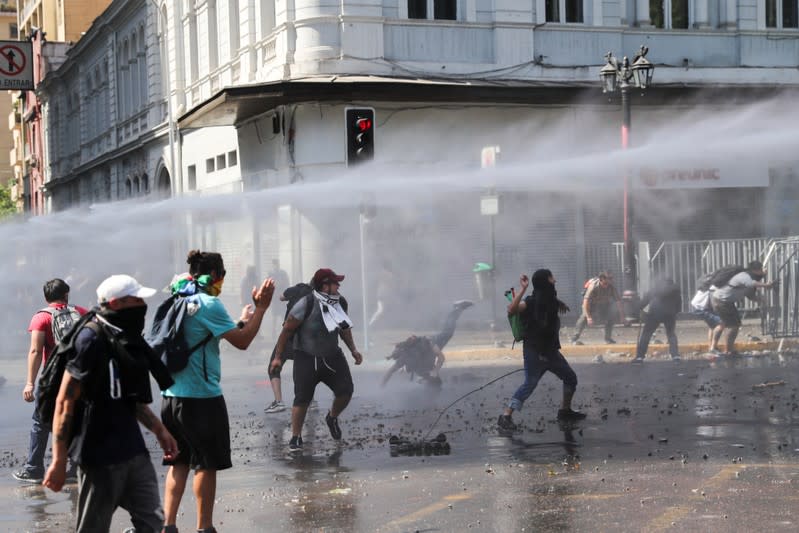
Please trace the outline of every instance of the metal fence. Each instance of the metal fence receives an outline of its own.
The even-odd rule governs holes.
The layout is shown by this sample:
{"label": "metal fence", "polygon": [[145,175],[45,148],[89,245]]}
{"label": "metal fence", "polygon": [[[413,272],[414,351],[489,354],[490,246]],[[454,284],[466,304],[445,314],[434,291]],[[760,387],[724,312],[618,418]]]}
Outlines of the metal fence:
{"label": "metal fence", "polygon": [[799,336],[799,237],[791,237],[782,239],[774,239],[770,244],[763,259],[768,272],[768,279],[779,282],[776,289],[765,293],[764,298],[764,304],[761,314],[762,333],[778,338]]}

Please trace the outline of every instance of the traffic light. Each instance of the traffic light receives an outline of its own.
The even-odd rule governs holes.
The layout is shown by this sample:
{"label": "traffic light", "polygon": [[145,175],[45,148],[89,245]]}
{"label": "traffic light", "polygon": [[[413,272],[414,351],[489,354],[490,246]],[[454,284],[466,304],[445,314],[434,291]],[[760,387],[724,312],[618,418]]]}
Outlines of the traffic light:
{"label": "traffic light", "polygon": [[345,117],[347,152],[347,165],[352,166],[363,162],[372,160],[374,157],[374,130],[375,126],[374,117],[374,109],[370,108],[347,108],[345,111]]}

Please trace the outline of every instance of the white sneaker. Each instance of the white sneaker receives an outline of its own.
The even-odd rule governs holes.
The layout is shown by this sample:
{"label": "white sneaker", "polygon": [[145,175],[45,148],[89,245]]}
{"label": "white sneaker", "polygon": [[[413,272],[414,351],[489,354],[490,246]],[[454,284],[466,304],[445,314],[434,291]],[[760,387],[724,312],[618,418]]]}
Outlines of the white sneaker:
{"label": "white sneaker", "polygon": [[274,400],[269,406],[265,408],[265,413],[275,413],[280,412],[285,410],[286,408],[285,404],[281,401]]}

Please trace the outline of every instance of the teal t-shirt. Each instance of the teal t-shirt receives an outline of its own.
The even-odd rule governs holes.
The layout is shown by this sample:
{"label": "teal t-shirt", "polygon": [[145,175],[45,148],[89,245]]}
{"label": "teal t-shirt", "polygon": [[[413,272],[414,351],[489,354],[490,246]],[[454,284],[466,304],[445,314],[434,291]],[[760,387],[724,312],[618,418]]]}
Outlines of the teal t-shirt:
{"label": "teal t-shirt", "polygon": [[[209,398],[221,396],[222,390],[220,385],[221,375],[221,362],[219,348],[220,336],[236,327],[236,326],[219,298],[200,293],[191,297],[190,304],[195,300],[200,304],[197,312],[184,318],[183,329],[189,347],[198,344],[211,333],[214,337],[191,355],[185,369],[172,375],[175,383],[163,393],[163,396],[189,398]],[[203,368],[203,350],[205,354],[205,370],[207,374],[207,381]]]}

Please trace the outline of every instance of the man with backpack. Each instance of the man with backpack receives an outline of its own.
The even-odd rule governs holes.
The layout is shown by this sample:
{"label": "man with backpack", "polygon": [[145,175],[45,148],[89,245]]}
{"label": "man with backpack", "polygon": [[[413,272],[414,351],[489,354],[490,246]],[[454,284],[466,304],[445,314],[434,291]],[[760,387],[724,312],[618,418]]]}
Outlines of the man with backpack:
{"label": "man with backpack", "polygon": [[514,431],[518,428],[512,419],[513,412],[520,409],[533,392],[542,376],[548,371],[556,375],[563,383],[563,394],[560,408],[556,414],[559,421],[574,421],[584,419],[587,415],[572,409],[571,403],[577,384],[577,376],[560,351],[560,313],[566,312],[568,308],[558,300],[555,288],[555,279],[549,269],[539,269],[532,276],[533,294],[521,300],[531,282],[525,274],[520,275],[520,290],[515,295],[508,307],[508,315],[520,314],[524,323],[523,352],[525,379],[499,417],[497,425],[501,431]]}
{"label": "man with backpack", "polygon": [[682,299],[680,287],[670,278],[665,278],[656,281],[652,289],[645,294],[640,303],[644,317],[642,330],[639,337],[636,354],[633,363],[642,363],[646,355],[651,338],[658,326],[662,323],[664,327],[668,341],[670,354],[673,361],[681,361],[676,333],[676,318],[682,307]]}
{"label": "man with backpack", "polygon": [[279,336],[274,360],[270,367],[281,366],[289,340],[296,334],[293,371],[295,394],[292,410],[291,423],[292,436],[289,445],[289,452],[301,451],[303,444],[301,434],[308,407],[313,398],[317,384],[321,382],[328,386],[334,394],[334,401],[325,419],[333,439],[338,441],[343,437],[337,418],[348,405],[354,390],[350,369],[338,342],[339,337],[344,341],[351,353],[356,365],[360,365],[363,359],[354,342],[351,329],[352,321],[347,315],[348,306],[345,299],[339,293],[339,286],[345,277],[326,267],[316,271],[312,279],[313,292],[304,297],[293,306]]}
{"label": "man with backpack", "polygon": [[604,339],[607,344],[616,344],[612,337],[613,326],[617,321],[622,320],[624,316],[621,299],[613,282],[613,277],[610,272],[604,271],[599,273],[597,278],[593,278],[586,283],[586,289],[582,302],[582,313],[575,326],[576,330],[571,339],[573,344],[582,344],[579,339],[586,326],[592,326],[596,323],[605,322]]}
{"label": "man with backpack", "polygon": [[[34,402],[34,385],[42,365],[46,362],[56,345],[87,310],[83,308],[69,304],[70,287],[63,279],[56,278],[45,282],[43,289],[45,300],[48,305],[33,315],[28,330],[32,334],[27,364],[27,377],[22,399],[27,402]],[[40,420],[35,407],[33,417],[33,423],[30,434],[30,444],[28,458],[25,464],[20,470],[13,473],[15,479],[22,482],[38,484],[42,482],[44,475],[44,457],[51,428],[50,424]],[[66,478],[71,482],[77,481],[76,466],[72,464]]]}
{"label": "man with backpack", "polygon": [[60,491],[65,481],[67,454],[79,464],[79,487],[76,532],[109,531],[116,507],[122,507],[129,512],[134,529],[138,532],[159,533],[164,521],[156,474],[140,429],[139,422],[154,433],[167,459],[177,455],[176,441],[147,405],[152,402],[150,373],[165,387],[169,384],[160,379],[165,370],[142,337],[147,307],[145,300],[156,292],[127,275],[114,275],[103,281],[97,288],[98,306],[69,338],[75,351],[66,363],[55,405],[53,420],[53,458],[44,480],[44,485],[54,491]]}
{"label": "man with backpack", "polygon": [[726,354],[731,355],[737,354],[734,347],[736,338],[741,324],[741,320],[736,304],[745,298],[749,298],[757,302],[759,300],[756,294],[756,289],[768,289],[773,287],[773,282],[766,283],[761,281],[765,276],[763,265],[760,261],[751,261],[744,270],[734,275],[725,282],[717,277],[711,282],[717,288],[712,292],[711,301],[714,312],[720,317],[723,328],[728,330],[726,341]]}

